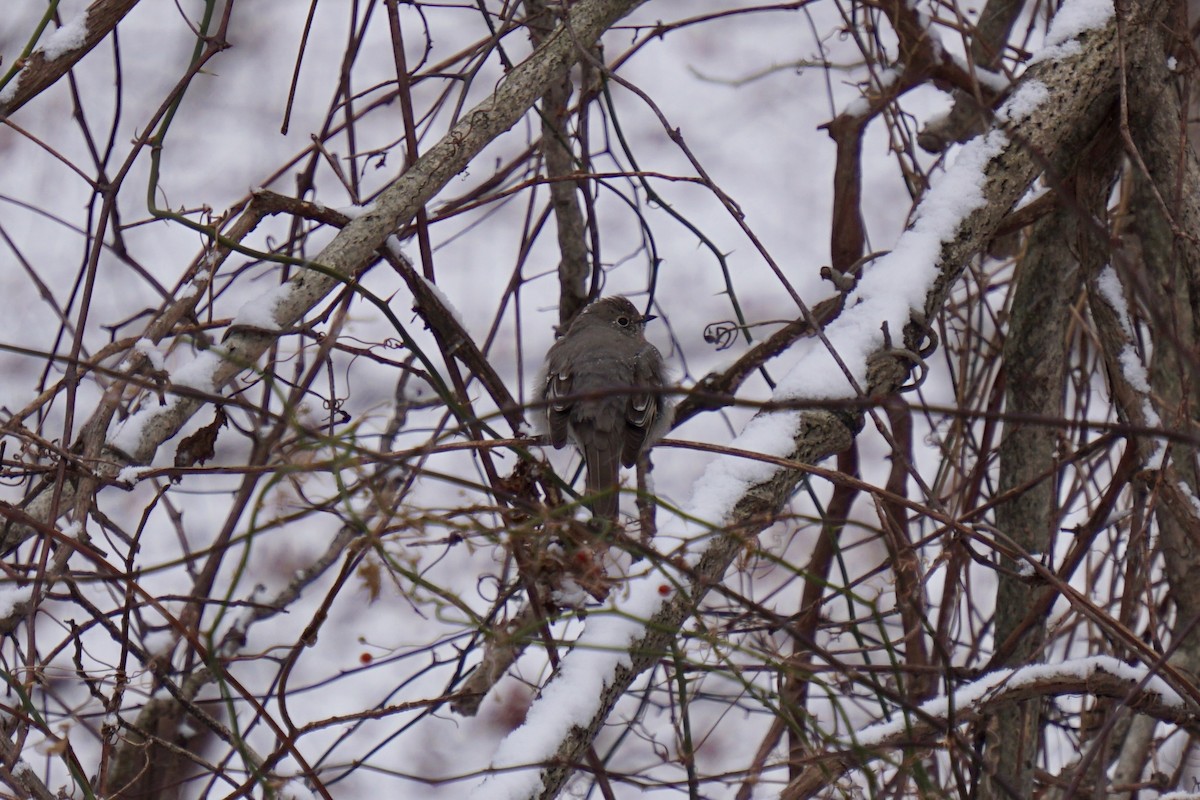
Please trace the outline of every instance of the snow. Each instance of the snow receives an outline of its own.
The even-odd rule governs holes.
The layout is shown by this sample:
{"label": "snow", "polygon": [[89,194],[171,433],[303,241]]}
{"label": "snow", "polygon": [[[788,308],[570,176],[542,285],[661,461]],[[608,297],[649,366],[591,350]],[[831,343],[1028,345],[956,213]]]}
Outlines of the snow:
{"label": "snow", "polygon": [[199,295],[208,281],[201,282],[196,278],[184,285],[176,295],[176,299],[180,301],[190,299]]}
{"label": "snow", "polygon": [[[70,52],[81,48],[85,43],[87,32],[88,9],[84,9],[50,34],[38,47],[34,52],[41,52],[47,61],[53,61]],[[16,95],[24,70],[15,73],[11,80],[0,92],[0,105],[10,103]]]}
{"label": "snow", "polygon": [[32,598],[33,584],[22,587],[0,587],[0,619],[8,618],[17,612],[17,606],[28,604]]}
{"label": "snow", "polygon": [[89,9],[85,9],[67,21],[44,40],[38,48],[48,61],[53,61],[68,53],[82,48],[86,40]]}
{"label": "snow", "polygon": [[24,71],[16,73],[9,82],[0,91],[0,105],[5,105],[11,102],[15,97]]}
{"label": "snow", "polygon": [[403,244],[397,235],[393,234],[388,236],[385,240],[385,245],[392,254],[403,260],[409,260],[403,250]]}
{"label": "snow", "polygon": [[1140,357],[1132,346],[1126,345],[1119,355],[1119,360],[1124,376],[1133,389],[1141,393],[1146,393],[1150,391],[1147,374]]}
{"label": "snow", "polygon": [[865,116],[871,108],[867,96],[863,95],[849,101],[842,109],[837,116],[860,117]]}
{"label": "snow", "polygon": [[[995,131],[965,144],[950,168],[935,178],[913,221],[891,252],[873,262],[847,299],[845,311],[824,330],[830,347],[814,340],[776,387],[774,401],[852,398],[856,390],[829,351],[836,352],[858,387],[865,386],[867,357],[884,344],[881,323],[897,338],[913,312],[922,310],[930,287],[938,276],[938,263],[943,244],[953,239],[965,218],[984,205],[985,165],[1009,143],[1004,133]],[[559,672],[531,707],[524,724],[503,740],[491,763],[496,772],[476,788],[472,798],[514,798],[534,795],[542,789],[537,768],[514,769],[550,759],[572,727],[587,725],[599,709],[604,687],[613,681],[617,667],[629,665],[625,649],[645,632],[645,621],[656,615],[671,592],[661,592],[665,576],[655,571],[630,581],[628,599],[620,608],[621,614],[591,615],[576,645],[562,660]],[[693,542],[707,541],[712,525],[721,525],[749,489],[770,479],[780,467],[762,460],[730,456],[713,461],[697,482],[686,510],[697,523],[686,523],[686,533]],[[729,447],[776,457],[789,456],[802,416],[796,411],[759,414],[753,418]],[[1035,88],[1026,93],[1017,91],[999,112],[1014,120],[1034,112],[1046,91]],[[685,560],[692,566],[700,560],[702,547],[690,550]]]}
{"label": "snow", "polygon": [[[1097,289],[1106,302],[1112,307],[1117,316],[1128,341],[1118,356],[1122,374],[1131,388],[1142,395],[1141,411],[1145,425],[1152,428],[1162,428],[1162,421],[1150,401],[1151,389],[1146,369],[1141,357],[1133,346],[1134,330],[1120,280],[1111,264],[1104,268],[1096,280]],[[1156,449],[1147,459],[1145,466],[1149,469],[1160,469],[1165,458],[1165,443],[1159,439]]]}
{"label": "snow", "polygon": [[135,352],[142,353],[150,362],[152,367],[156,370],[161,371],[165,369],[165,358],[163,352],[150,340],[142,338],[135,343],[133,348]]}
{"label": "snow", "polygon": [[[111,446],[132,457],[139,452],[145,431],[161,416],[171,413],[171,405],[159,406],[153,398],[148,398],[146,405],[120,424],[115,420],[110,428],[108,440]],[[218,346],[197,353],[195,358],[171,373],[169,379],[172,385],[191,389],[204,393],[214,393],[216,389],[214,378],[215,371],[224,363],[223,352]],[[137,478],[141,475],[121,473],[127,478]]]}
{"label": "snow", "polygon": [[445,310],[449,312],[463,330],[467,330],[464,318],[458,310],[450,301],[441,288],[418,273],[418,276],[429,290],[439,301]]}
{"label": "snow", "polygon": [[1036,182],[1014,207],[1014,212],[1020,210],[1029,206],[1051,192],[1050,187],[1039,182]]}
{"label": "snow", "polygon": [[1184,699],[1162,679],[1143,666],[1131,666],[1111,656],[1099,655],[1084,658],[1069,660],[1056,664],[1036,664],[1014,669],[1003,669],[988,674],[973,682],[958,688],[953,695],[934,698],[921,704],[916,714],[897,715],[895,719],[869,726],[861,731],[854,739],[856,745],[867,747],[883,744],[888,739],[906,733],[912,717],[931,717],[941,720],[948,719],[951,709],[961,710],[973,707],[997,690],[1021,688],[1056,679],[1072,679],[1084,681],[1098,673],[1108,673],[1134,684],[1142,685],[1146,691],[1159,695],[1163,702],[1174,707],[1184,708]]}
{"label": "snow", "polygon": [[117,481],[133,485],[140,481],[143,475],[152,469],[142,466],[135,466],[131,465],[125,467],[120,470],[117,476]]}
{"label": "snow", "polygon": [[997,93],[1001,93],[1005,91],[1010,87],[1011,83],[1010,79],[1003,72],[996,72],[976,66],[971,73],[974,78],[983,86]]}
{"label": "snow", "polygon": [[1068,0],[1059,9],[1052,19],[1042,48],[1029,61],[1030,65],[1043,61],[1056,60],[1077,54],[1082,48],[1077,38],[1088,31],[1106,26],[1115,14],[1113,0]]}
{"label": "snow", "polygon": [[582,608],[586,606],[589,596],[584,588],[569,575],[563,575],[560,587],[552,593],[552,600],[557,606],[568,608]]}
{"label": "snow", "polygon": [[1105,267],[1097,278],[1096,285],[1102,296],[1114,310],[1117,314],[1121,325],[1128,339],[1134,339],[1134,333],[1121,282],[1115,271],[1110,265]]}
{"label": "snow", "polygon": [[1178,489],[1188,501],[1191,507],[1192,513],[1200,520],[1200,499],[1192,491],[1189,485],[1184,481],[1180,480],[1177,484]]}
{"label": "snow", "polygon": [[1104,27],[1114,17],[1115,9],[1112,0],[1069,0],[1060,7],[1051,21],[1045,40],[1045,47],[1056,47],[1076,38],[1090,30]]}
{"label": "snow", "polygon": [[123,423],[118,423],[114,418],[114,426],[117,430],[110,429],[108,439],[110,446],[132,457],[139,451],[147,427],[151,425],[154,420],[165,413],[165,408],[155,405],[147,405],[127,418]]}
{"label": "snow", "polygon": [[618,667],[631,668],[628,647],[645,633],[645,620],[652,618],[669,594],[661,591],[664,581],[675,583],[658,572],[651,572],[630,580],[627,586],[627,599],[620,608],[591,612],[574,647],[562,660],[559,673],[546,687],[528,712],[525,722],[502,741],[492,760],[495,772],[478,785],[470,796],[474,800],[500,800],[529,797],[540,792],[543,787],[536,765],[523,770],[516,767],[535,765],[552,758],[572,727],[586,725],[599,710],[605,686],[610,685]]}
{"label": "snow", "polygon": [[[647,614],[660,607],[663,586],[673,587],[676,583],[659,572],[645,578],[644,585],[635,583],[633,597],[627,602],[623,597],[615,596],[611,609],[643,623],[626,623],[614,613],[594,610],[583,625],[584,631],[576,652],[569,654],[561,676],[556,681],[562,685],[549,687],[544,698],[536,706],[526,730],[513,733],[512,740],[524,737],[525,742],[534,742],[538,748],[524,752],[515,744],[510,744],[497,755],[497,763],[524,764],[536,763],[536,757],[544,755],[558,745],[561,732],[570,730],[570,725],[586,721],[599,705],[600,689],[611,682],[621,660],[621,653],[609,655],[593,652],[604,648],[596,643],[615,638],[626,644],[631,636],[640,635]],[[913,230],[902,240],[902,246],[893,257],[887,259],[888,269],[871,269],[853,299],[863,308],[847,309],[846,319],[831,331],[831,340],[845,359],[851,373],[861,386],[866,378],[864,365],[866,354],[877,348],[882,339],[879,327],[882,318],[875,318],[876,309],[870,304],[884,310],[892,336],[897,339],[901,331],[898,326],[906,320],[911,309],[921,304],[928,281],[932,278],[941,242],[929,232],[937,228],[940,213],[931,206],[922,209]],[[812,202],[824,210],[821,181],[822,169],[829,167],[830,153],[814,149],[807,151],[797,143],[805,132],[787,115],[788,109],[782,107],[773,111],[782,126],[786,121],[790,154],[802,153],[804,157],[797,159],[780,158],[777,174],[767,174],[760,170],[758,179],[763,185],[760,191],[745,191],[742,186],[745,173],[753,174],[756,170],[744,167],[740,171],[730,170],[728,175],[731,185],[722,183],[722,187],[750,209],[748,219],[755,221],[775,237],[766,240],[773,251],[796,241],[803,243],[819,238],[812,231],[822,231],[828,214],[814,214],[799,206],[808,197],[815,198]],[[702,499],[708,508],[704,515],[709,522],[719,522],[743,495],[745,488],[768,478],[776,472],[775,466],[750,459],[731,457],[721,460],[728,463],[704,476],[707,482],[695,487],[696,504]],[[824,345],[819,342],[805,342],[786,356],[803,355],[809,367],[799,368],[788,376],[788,383],[780,388],[780,397],[790,396],[845,397],[854,391],[840,368],[824,351]],[[473,255],[474,251],[448,249],[439,272],[440,291],[445,290],[475,327],[488,328],[481,321],[480,311],[487,304],[472,294],[488,296],[488,280],[479,280],[475,271],[468,272],[466,267],[488,262],[483,258],[463,258],[464,252]],[[239,310],[238,304],[247,299],[254,290],[245,285],[254,274],[247,271],[246,276],[235,281],[229,279],[230,290],[225,290],[227,276],[217,283],[224,293],[213,291],[212,306],[199,312],[202,319],[228,317],[231,310],[237,310],[235,322],[268,330],[279,327],[273,318],[275,307],[263,298],[251,299]],[[778,456],[787,455],[798,429],[801,416],[791,413],[782,412],[761,416],[746,426],[737,444],[749,448],[757,448]],[[269,160],[257,155],[253,148],[264,147],[263,141],[271,141],[273,137],[247,135],[245,128],[237,128],[238,136],[245,141],[231,147],[215,133],[204,132],[199,152],[211,154],[214,159],[246,151],[245,161],[257,157],[256,170],[252,172],[242,169],[231,169],[223,171],[236,176],[238,192],[242,191],[246,181],[262,180],[252,176],[261,174],[261,166],[270,164]],[[181,503],[188,502],[188,537],[207,535],[207,529],[219,522],[223,508],[216,500],[199,495],[183,496]],[[812,186],[798,180],[789,186],[795,192],[778,201],[776,215],[754,214],[753,205],[767,199],[777,200],[771,184],[776,179],[783,184],[795,171],[795,161],[811,162]],[[221,191],[212,191],[206,186],[195,187],[183,180],[203,176],[204,170],[195,169],[194,161],[180,177],[171,197],[177,202],[206,202],[210,197],[221,198],[227,195]],[[702,303],[701,295],[713,287],[705,285],[699,265],[683,265],[688,273],[689,290],[693,287],[697,301],[681,301],[677,310],[667,310],[680,316],[679,322],[691,325],[695,320],[688,315],[698,313]],[[893,202],[897,192],[886,193],[874,184],[873,165],[878,165],[882,156],[872,156],[868,146],[863,175],[869,184],[863,186],[868,200],[887,204],[896,210],[896,216],[902,216],[908,206]],[[396,610],[382,616],[377,609],[369,614],[363,607],[348,615],[355,624],[362,622],[365,635],[371,638],[382,638],[380,630],[389,632],[396,626]],[[266,573],[272,578],[286,580],[291,569],[304,562],[307,554],[299,548],[299,540],[310,542],[314,536],[292,537],[297,542],[294,554],[285,545],[277,551],[286,553],[286,558],[277,558],[268,563]],[[157,401],[151,398],[145,401],[146,408],[127,424],[127,432],[138,445],[145,426],[166,412],[157,407]],[[170,285],[184,265],[179,258],[155,258],[159,255],[152,251],[146,255],[146,261],[161,269],[156,275],[163,285]],[[400,740],[401,745],[409,744],[408,750],[432,761],[444,747],[435,730],[428,739],[423,728],[417,735],[417,747]],[[337,711],[358,710],[354,704],[359,700],[349,691],[325,691],[312,694],[322,702],[314,708],[313,716],[327,712],[326,700],[336,698],[337,702],[350,708],[337,707]],[[659,474],[659,482],[664,484],[664,494],[686,500],[681,477],[672,473],[670,462]],[[747,267],[745,274],[738,276],[745,286],[755,288],[757,293],[752,299],[761,304],[754,312],[775,312],[777,308],[762,300],[763,296],[771,294],[770,289],[763,291],[761,285],[755,286],[756,277]],[[881,235],[894,239],[894,220],[879,221],[869,206],[863,210],[871,216],[867,221],[875,238]],[[471,568],[462,569],[462,565],[450,560],[445,561],[468,580],[474,579],[490,566],[484,558],[469,562]],[[199,295],[208,285],[208,280],[196,275],[191,283],[186,283],[176,295],[178,299]],[[406,398],[416,402],[429,398],[424,384],[418,377],[407,383]],[[537,773],[536,767],[497,776],[490,786],[495,787],[497,781],[514,780],[532,785],[530,773]],[[523,280],[530,276],[543,264],[552,269],[553,261],[541,259],[536,253],[531,256],[529,269],[519,277]],[[793,264],[798,273],[807,264],[820,263],[793,249],[786,251],[794,260]],[[479,757],[484,759],[490,751],[490,740],[494,734],[489,730],[486,736],[479,733],[472,750],[486,748]],[[627,291],[630,284],[618,285],[617,281],[624,278],[624,273],[636,271],[634,266],[612,273],[612,290]],[[785,238],[773,233],[781,216],[797,229]],[[427,636],[427,630],[419,620],[413,623],[411,633],[403,623],[399,628],[409,637]],[[132,482],[146,474],[146,467],[131,467],[121,472],[122,478]],[[370,772],[376,762],[391,759],[392,755],[382,754],[363,766],[351,779]],[[405,755],[387,764],[398,773],[412,769]],[[694,330],[689,328],[690,339],[684,339],[683,347],[689,358],[695,357],[691,349],[698,347]],[[496,346],[497,369],[508,369],[510,354]],[[119,495],[108,500],[114,506],[134,506],[135,496]],[[318,663],[315,655],[338,657],[340,653],[330,653],[327,637],[309,663]],[[679,102],[681,120],[672,119],[673,124],[682,124],[686,130],[691,117],[682,115],[693,110]],[[624,244],[605,244],[607,255],[613,259],[624,256],[620,249]],[[722,232],[717,220],[712,226],[719,229],[710,233],[723,246],[732,239]],[[193,365],[199,385],[205,388],[206,378],[211,385],[211,374]],[[187,360],[191,354],[177,349],[167,362],[176,367],[177,359]],[[378,272],[370,278],[379,282],[371,288],[382,290],[390,287]],[[179,385],[188,385],[186,367],[172,379]],[[248,609],[236,618],[238,626],[246,626],[252,612]],[[1012,117],[1029,112],[1028,108],[1014,104],[1009,111]],[[382,396],[389,386],[381,381],[378,386],[369,387],[376,392],[372,397]],[[206,259],[211,267],[220,251],[216,248],[207,251]],[[479,768],[473,757],[468,761],[464,755],[463,770]],[[546,300],[540,295],[530,295],[527,308]],[[954,151],[961,164],[970,151],[956,147]],[[565,695],[572,702],[561,710],[554,704]],[[758,120],[747,116],[746,122],[748,128],[762,128]],[[378,626],[377,617],[390,615],[389,627]],[[464,730],[469,730],[472,723],[453,720],[446,725],[459,725]],[[353,691],[357,692],[364,683],[372,683],[369,675],[366,681],[352,681]],[[699,538],[712,535],[711,529],[697,529],[694,534]],[[295,144],[280,139],[289,157]],[[248,662],[241,666],[252,677],[255,664]],[[306,129],[299,121],[294,128],[303,139]],[[897,290],[907,292],[911,287],[912,293],[908,297],[891,296]],[[482,161],[471,168],[478,177],[484,165]],[[123,319],[117,313],[104,309],[109,319]],[[360,208],[345,209],[350,216],[358,216]],[[189,239],[186,250],[181,250],[185,258],[194,245]],[[395,237],[389,237],[388,244],[399,250]],[[513,328],[505,327],[500,330],[501,337],[508,335]],[[698,542],[692,542],[687,550],[694,555]],[[160,505],[152,524],[156,524],[164,505]],[[480,796],[502,796],[501,793],[480,792]],[[393,172],[399,168],[394,157],[390,166]],[[1036,100],[1034,94],[1025,94],[1025,101]],[[247,574],[246,581],[258,579],[259,575]],[[456,795],[453,788],[440,784],[444,790]],[[889,269],[898,273],[890,278],[894,282],[889,286]],[[664,530],[664,534],[671,536],[677,534],[677,530]],[[267,228],[264,224],[260,241],[265,240]],[[408,697],[419,696],[416,690],[408,690]],[[807,99],[807,95],[797,91],[797,99]],[[879,243],[883,249],[894,242],[885,241]],[[737,150],[748,151],[756,148],[738,146]],[[917,234],[922,231],[929,233],[923,240]],[[420,754],[427,744],[430,755]],[[423,424],[422,419],[412,422],[413,427]],[[367,790],[378,791],[378,785],[370,785]],[[521,676],[526,679],[535,671],[531,670]],[[359,379],[347,371],[345,378]],[[342,757],[345,753],[333,753],[330,757]],[[708,217],[699,217],[701,221],[707,226]],[[725,115],[709,112],[715,119]],[[587,669],[595,670],[595,675],[586,675]],[[256,83],[252,80],[243,84],[254,87]],[[731,93],[742,96],[750,90]],[[15,81],[8,88],[9,92],[15,90]],[[598,218],[604,220],[604,211],[600,210]],[[721,90],[705,89],[715,95]],[[487,244],[499,250],[501,244]],[[980,81],[992,80],[981,74]],[[664,276],[671,274],[671,270],[663,269]],[[919,106],[914,112],[919,116],[922,112]],[[741,240],[735,240],[731,248],[740,244]],[[818,218],[820,223],[814,224],[809,220]],[[228,72],[234,68],[230,65],[223,68]],[[238,613],[231,610],[227,619]],[[690,480],[692,474],[690,470],[685,477]],[[337,619],[331,616],[331,627]],[[727,724],[726,732],[734,733]],[[147,226],[141,230],[149,232],[151,228]],[[531,283],[531,292],[538,286]],[[806,292],[798,283],[799,292]],[[130,451],[145,448],[129,447]],[[172,496],[181,496],[176,489]],[[156,551],[152,558],[161,558]],[[416,329],[415,335],[420,336],[422,332]],[[516,355],[525,356],[523,349]],[[505,371],[506,378],[514,373]],[[286,787],[279,793],[288,794]],[[789,108],[800,104],[788,103]],[[237,118],[245,115],[226,115]],[[687,506],[690,514],[694,506]],[[260,63],[271,63],[270,58]],[[1068,6],[1076,0],[1067,0]],[[380,176],[389,170],[380,170]],[[952,176],[943,176],[943,182]],[[644,606],[637,611],[638,603]],[[760,796],[765,789],[758,789]],[[693,463],[701,460],[693,457]],[[419,787],[414,793],[422,793]],[[498,267],[491,272],[500,272]],[[703,438],[699,433],[694,438]],[[398,794],[392,790],[389,795]],[[394,681],[389,685],[399,685]],[[624,628],[630,629],[621,634]]]}
{"label": "snow", "polygon": [[231,327],[241,326],[271,331],[281,330],[276,315],[280,303],[292,292],[290,284],[284,282],[261,297],[246,302],[239,309],[232,322]]}
{"label": "snow", "polygon": [[[824,330],[831,350],[816,342],[779,383],[772,399],[781,402],[806,399],[825,400],[852,398],[856,393],[830,351],[837,353],[858,387],[865,385],[868,356],[884,344],[881,326],[885,323],[892,336],[898,337],[914,311],[922,310],[928,290],[938,275],[938,262],[943,243],[952,239],[964,218],[985,204],[983,167],[1007,144],[1007,136],[995,131],[966,143],[952,166],[934,179],[932,187],[918,209],[916,219],[891,252],[873,262],[846,301],[846,311]],[[736,501],[751,487],[769,479],[779,467],[757,460],[726,458],[713,462],[697,484],[689,510],[699,520],[718,525],[724,521]],[[784,458],[790,454],[801,416],[796,411],[757,415],[730,447]],[[1021,114],[1029,113],[1034,107],[1018,93],[1013,97]]]}
{"label": "snow", "polygon": [[[713,461],[696,483],[691,501],[686,507],[692,516],[702,522],[694,526],[689,538],[702,539],[709,531],[704,522],[720,525],[749,488],[769,480],[779,469],[777,465],[754,459],[729,457]],[[768,456],[785,457],[792,452],[800,418],[798,413],[789,411],[758,415],[752,419],[730,446],[734,448],[758,452]],[[699,553],[691,553],[689,560],[699,559]]]}
{"label": "snow", "polygon": [[191,361],[170,374],[170,380],[173,385],[194,389],[201,392],[210,393],[215,390],[213,374],[224,363],[223,352],[220,348],[215,347],[202,351]]}
{"label": "snow", "polygon": [[1004,123],[1015,123],[1032,115],[1041,104],[1045,102],[1049,95],[1049,90],[1043,82],[1031,79],[1023,83],[1012,95],[997,114],[997,118]]}
{"label": "snow", "polygon": [[860,96],[849,101],[837,116],[860,117],[866,115],[870,108],[868,93],[881,93],[885,91],[899,80],[901,75],[897,70],[890,68],[878,71],[869,85],[863,88],[863,92]]}

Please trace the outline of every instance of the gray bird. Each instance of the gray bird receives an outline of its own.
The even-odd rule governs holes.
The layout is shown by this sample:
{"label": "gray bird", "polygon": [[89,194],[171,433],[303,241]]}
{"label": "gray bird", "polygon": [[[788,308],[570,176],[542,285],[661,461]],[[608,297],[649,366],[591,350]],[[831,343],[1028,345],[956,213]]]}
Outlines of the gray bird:
{"label": "gray bird", "polygon": [[582,310],[548,352],[537,392],[543,406],[551,445],[562,449],[569,439],[581,450],[586,468],[586,498],[595,518],[616,522],[619,505],[619,466],[633,467],[641,451],[650,445],[669,426],[669,409],[661,392],[667,378],[660,352],[643,337],[645,324],[656,317],[642,315],[627,298],[615,296],[598,300]]}

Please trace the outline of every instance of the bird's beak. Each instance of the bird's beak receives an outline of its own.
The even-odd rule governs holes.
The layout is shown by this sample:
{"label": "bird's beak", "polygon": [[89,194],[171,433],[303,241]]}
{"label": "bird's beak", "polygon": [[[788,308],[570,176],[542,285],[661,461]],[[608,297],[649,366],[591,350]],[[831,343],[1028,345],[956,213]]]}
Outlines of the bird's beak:
{"label": "bird's beak", "polygon": [[657,315],[646,315],[641,318],[641,323],[647,323],[658,318]]}

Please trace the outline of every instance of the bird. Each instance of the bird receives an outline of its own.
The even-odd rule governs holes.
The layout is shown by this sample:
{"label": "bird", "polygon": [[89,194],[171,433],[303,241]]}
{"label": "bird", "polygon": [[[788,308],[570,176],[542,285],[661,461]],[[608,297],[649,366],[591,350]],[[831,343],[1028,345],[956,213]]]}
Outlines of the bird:
{"label": "bird", "polygon": [[670,409],[662,391],[668,377],[660,351],[644,337],[645,326],[657,316],[641,314],[628,298],[621,296],[608,296],[589,304],[577,315],[560,338],[549,348],[536,390],[551,445],[560,450],[570,441],[581,451],[586,469],[584,501],[592,511],[593,519],[616,523],[619,509],[619,466],[632,467],[640,456],[670,425]]}

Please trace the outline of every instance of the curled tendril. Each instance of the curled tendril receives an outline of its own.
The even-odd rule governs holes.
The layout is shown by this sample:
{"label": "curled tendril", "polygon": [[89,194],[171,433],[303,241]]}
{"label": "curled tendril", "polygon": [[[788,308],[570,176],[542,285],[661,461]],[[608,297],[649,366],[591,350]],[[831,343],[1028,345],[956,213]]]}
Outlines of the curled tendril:
{"label": "curled tendril", "polygon": [[919,326],[923,334],[923,339],[917,353],[923,358],[928,358],[937,349],[939,342],[939,337],[936,331],[928,324],[923,315],[914,314],[911,321]]}
{"label": "curled tendril", "polygon": [[735,343],[739,332],[767,325],[782,324],[788,324],[788,320],[772,320],[740,325],[730,319],[706,325],[703,335],[705,342],[716,345],[718,351],[727,349]]}
{"label": "curled tendril", "polygon": [[322,398],[322,405],[324,409],[331,412],[334,417],[334,424],[345,424],[351,420],[351,416],[343,409],[344,399],[340,398]]}
{"label": "curled tendril", "polygon": [[704,342],[711,344],[715,344],[718,351],[727,349],[733,345],[742,326],[730,320],[707,324],[703,333]]}

